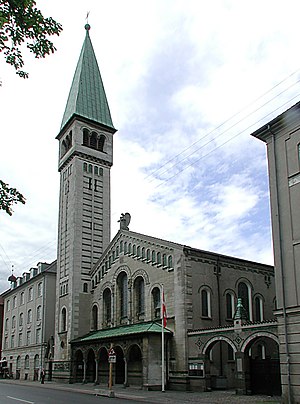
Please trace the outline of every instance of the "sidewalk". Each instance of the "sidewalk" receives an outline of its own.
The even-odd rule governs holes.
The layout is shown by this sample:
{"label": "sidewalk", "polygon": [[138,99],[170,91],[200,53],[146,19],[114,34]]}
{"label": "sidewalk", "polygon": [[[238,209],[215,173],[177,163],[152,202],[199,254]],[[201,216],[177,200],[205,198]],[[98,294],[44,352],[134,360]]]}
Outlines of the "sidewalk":
{"label": "sidewalk", "polygon": [[[164,392],[158,391],[148,391],[135,388],[132,387],[124,388],[120,386],[114,386],[113,389],[114,397],[119,398],[136,401],[142,403],[161,403],[165,404],[169,403],[176,404],[203,403],[209,404],[230,403],[253,403],[257,404],[266,403],[281,403],[281,397],[257,396],[237,396],[233,390],[225,391],[199,392],[192,392],[170,391],[168,390]],[[65,384],[45,381],[43,385],[38,382],[13,380],[3,379],[5,380],[0,380],[0,383],[21,384],[25,386],[35,385],[36,387],[41,386],[41,388],[64,390],[65,391],[77,391],[78,393],[102,396],[109,396],[110,394],[109,390],[104,386],[96,386],[92,384]]]}

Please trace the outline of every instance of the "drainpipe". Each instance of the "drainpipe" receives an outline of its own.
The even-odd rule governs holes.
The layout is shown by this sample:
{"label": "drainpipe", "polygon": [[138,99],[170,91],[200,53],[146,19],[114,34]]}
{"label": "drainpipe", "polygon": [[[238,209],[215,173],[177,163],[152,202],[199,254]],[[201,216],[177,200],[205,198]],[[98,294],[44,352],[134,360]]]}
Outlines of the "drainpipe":
{"label": "drainpipe", "polygon": [[[217,258],[216,271],[215,271],[217,283],[217,289],[218,309],[218,325],[221,326],[221,307],[220,288],[220,272],[219,259],[219,255]],[[223,356],[222,341],[220,341],[220,376],[223,376]]]}
{"label": "drainpipe", "polygon": [[282,290],[282,299],[284,327],[285,343],[287,371],[288,387],[288,403],[291,404],[292,402],[291,382],[290,365],[290,358],[288,342],[287,319],[286,307],[286,303],[285,282],[283,274],[283,260],[281,230],[281,221],[279,211],[279,193],[277,183],[277,161],[275,149],[275,133],[271,131],[271,126],[268,124],[267,128],[269,132],[272,136],[272,153],[274,161],[275,169],[275,176],[274,181],[275,179],[276,199],[276,204],[275,204],[277,212],[278,222],[279,243],[280,253],[279,257],[280,261],[280,279]]}

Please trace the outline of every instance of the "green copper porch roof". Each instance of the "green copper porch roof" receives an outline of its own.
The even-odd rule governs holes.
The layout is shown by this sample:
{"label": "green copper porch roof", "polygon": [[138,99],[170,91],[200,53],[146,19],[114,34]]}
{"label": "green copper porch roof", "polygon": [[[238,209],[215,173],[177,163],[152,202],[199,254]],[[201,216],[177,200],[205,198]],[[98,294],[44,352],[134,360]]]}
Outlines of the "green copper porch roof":
{"label": "green copper porch roof", "polygon": [[[87,342],[104,339],[133,335],[140,334],[155,333],[157,334],[162,332],[161,324],[153,322],[141,323],[110,328],[97,331],[88,334],[84,336],[71,341],[71,343]],[[173,333],[165,328],[164,333],[169,335]]]}
{"label": "green copper porch roof", "polygon": [[70,91],[61,125],[61,130],[73,115],[78,115],[109,127],[114,128],[113,125],[107,100],[100,72],[89,34],[90,25],[85,24],[86,34],[76,69]]}

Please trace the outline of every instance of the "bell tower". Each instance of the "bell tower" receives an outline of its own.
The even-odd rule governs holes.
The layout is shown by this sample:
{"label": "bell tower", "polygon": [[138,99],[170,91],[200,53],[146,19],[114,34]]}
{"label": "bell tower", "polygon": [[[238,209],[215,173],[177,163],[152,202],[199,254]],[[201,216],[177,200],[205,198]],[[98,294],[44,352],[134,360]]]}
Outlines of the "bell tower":
{"label": "bell tower", "polygon": [[58,239],[56,323],[55,332],[55,360],[62,361],[70,361],[70,355],[69,342],[74,339],[90,331],[90,271],[110,241],[110,169],[113,163],[113,135],[116,131],[113,125],[107,100],[98,65],[89,34],[90,26],[86,24],[86,34],[74,76],[58,136],[59,144],[60,197],[59,204]]}

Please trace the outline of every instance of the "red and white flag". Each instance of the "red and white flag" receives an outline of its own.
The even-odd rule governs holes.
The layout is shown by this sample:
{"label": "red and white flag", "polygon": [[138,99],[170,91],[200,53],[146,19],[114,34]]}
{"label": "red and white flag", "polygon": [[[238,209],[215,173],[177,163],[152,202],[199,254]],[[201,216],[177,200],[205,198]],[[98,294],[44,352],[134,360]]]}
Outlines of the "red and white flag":
{"label": "red and white flag", "polygon": [[163,326],[166,327],[167,323],[167,314],[165,301],[164,292],[163,290],[162,295],[162,312]]}

